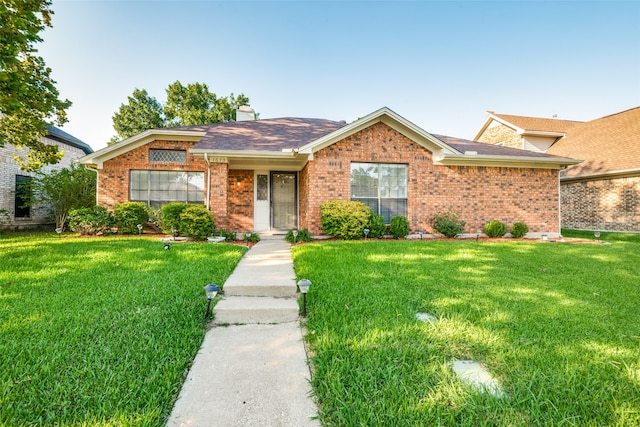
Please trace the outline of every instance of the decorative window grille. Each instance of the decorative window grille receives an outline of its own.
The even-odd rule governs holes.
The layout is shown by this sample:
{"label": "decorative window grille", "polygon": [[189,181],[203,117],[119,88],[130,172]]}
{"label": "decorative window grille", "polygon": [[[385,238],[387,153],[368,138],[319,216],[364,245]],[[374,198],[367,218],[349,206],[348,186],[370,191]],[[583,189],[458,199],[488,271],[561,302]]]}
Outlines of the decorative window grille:
{"label": "decorative window grille", "polygon": [[149,158],[150,162],[156,162],[179,163],[186,163],[186,151],[182,150],[163,150],[151,149],[149,152]]}
{"label": "decorative window grille", "polygon": [[264,201],[268,200],[268,175],[257,175],[257,200],[260,201]]}

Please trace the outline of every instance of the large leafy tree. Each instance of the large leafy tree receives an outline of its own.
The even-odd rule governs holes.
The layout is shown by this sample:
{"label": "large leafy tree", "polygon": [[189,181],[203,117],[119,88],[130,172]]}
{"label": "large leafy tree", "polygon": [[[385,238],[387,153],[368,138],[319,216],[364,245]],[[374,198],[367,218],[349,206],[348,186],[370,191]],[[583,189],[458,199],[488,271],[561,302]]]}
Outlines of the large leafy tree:
{"label": "large leafy tree", "polygon": [[177,126],[187,126],[214,123],[224,121],[235,120],[236,109],[250,101],[243,93],[236,97],[233,93],[228,96],[220,97],[210,91],[207,85],[203,83],[195,83],[184,85],[177,80],[166,88],[167,100],[163,106],[155,98],[150,96],[146,90],[135,89],[127,104],[122,104],[112,118],[113,126],[117,133],[110,143],[125,139],[149,129]]}
{"label": "large leafy tree", "polygon": [[16,156],[16,160],[25,171],[37,171],[44,165],[57,163],[63,155],[56,145],[49,145],[39,141],[40,137],[46,135],[45,127],[54,124],[61,125],[66,122],[66,111],[72,103],[67,100],[60,100],[55,81],[51,77],[51,69],[47,67],[44,60],[36,54],[35,44],[43,40],[38,34],[47,26],[51,28],[51,17],[53,13],[50,0],[0,0],[0,148],[8,144],[20,149],[29,148],[24,158]]}

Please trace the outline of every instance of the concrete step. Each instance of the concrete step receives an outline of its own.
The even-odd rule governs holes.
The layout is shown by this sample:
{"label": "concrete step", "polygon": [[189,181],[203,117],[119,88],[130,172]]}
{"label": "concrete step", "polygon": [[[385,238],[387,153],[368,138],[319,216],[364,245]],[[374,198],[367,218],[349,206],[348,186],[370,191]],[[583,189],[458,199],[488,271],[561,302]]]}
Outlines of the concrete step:
{"label": "concrete step", "polygon": [[241,284],[225,283],[224,288],[224,293],[226,297],[233,296],[265,297],[287,298],[296,296],[296,288],[295,281],[289,284],[279,284],[273,283],[257,282],[250,284],[245,283]]}
{"label": "concrete step", "polygon": [[269,324],[294,321],[298,319],[299,313],[299,307],[296,298],[255,297],[247,296],[227,296],[225,287],[225,297],[217,303],[213,311],[215,315],[214,320],[216,324]]}
{"label": "concrete step", "polygon": [[249,296],[282,297],[294,297],[296,293],[295,273],[292,265],[290,252],[284,251],[281,255],[277,253],[269,255],[261,253],[261,249],[256,246],[249,251],[241,260],[233,273],[224,284],[224,292],[226,296]]}

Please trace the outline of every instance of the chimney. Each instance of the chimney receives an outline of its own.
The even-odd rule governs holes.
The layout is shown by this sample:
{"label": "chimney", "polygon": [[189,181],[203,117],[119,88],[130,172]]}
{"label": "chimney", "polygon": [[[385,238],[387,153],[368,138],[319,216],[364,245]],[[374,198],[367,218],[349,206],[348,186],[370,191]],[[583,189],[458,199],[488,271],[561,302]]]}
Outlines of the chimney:
{"label": "chimney", "polygon": [[256,116],[255,112],[249,105],[245,104],[237,109],[236,112],[236,122],[247,121],[251,121],[256,120]]}

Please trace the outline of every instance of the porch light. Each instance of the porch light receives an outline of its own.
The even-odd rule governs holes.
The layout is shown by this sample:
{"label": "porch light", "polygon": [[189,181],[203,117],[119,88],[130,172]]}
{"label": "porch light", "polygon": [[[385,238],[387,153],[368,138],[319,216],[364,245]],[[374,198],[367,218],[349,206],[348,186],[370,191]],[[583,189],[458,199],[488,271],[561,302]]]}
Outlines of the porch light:
{"label": "porch light", "polygon": [[141,234],[143,229],[143,225],[141,224],[137,224],[137,227],[139,231],[139,234]]}
{"label": "porch light", "polygon": [[307,313],[306,306],[306,295],[312,283],[307,279],[302,279],[298,282],[298,286],[300,290],[300,291],[303,295],[303,312],[301,316],[306,317]]}
{"label": "porch light", "polygon": [[209,316],[209,314],[211,302],[215,297],[219,291],[219,287],[215,284],[207,284],[204,288],[208,302],[207,301],[207,306],[205,316],[205,321]]}
{"label": "porch light", "polygon": [[370,229],[366,228],[362,231],[364,231],[364,235],[365,239],[366,240],[369,233],[370,233]]}
{"label": "porch light", "polygon": [[296,229],[295,228],[292,232],[294,238],[294,242],[292,243],[296,244],[298,234],[298,230]]}

